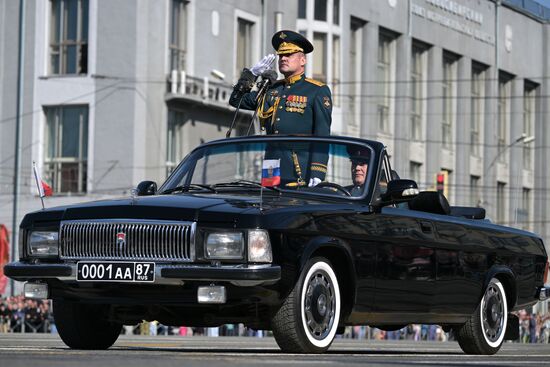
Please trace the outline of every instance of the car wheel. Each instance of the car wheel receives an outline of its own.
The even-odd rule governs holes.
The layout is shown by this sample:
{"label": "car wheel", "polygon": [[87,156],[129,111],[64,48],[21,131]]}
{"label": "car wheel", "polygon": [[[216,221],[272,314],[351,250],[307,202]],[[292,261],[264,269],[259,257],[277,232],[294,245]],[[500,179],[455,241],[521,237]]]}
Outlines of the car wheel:
{"label": "car wheel", "polygon": [[480,354],[491,355],[496,353],[500,348],[503,342],[506,330],[508,318],[508,314],[506,294],[501,282],[494,277],[490,282],[481,301],[476,310],[469,320],[457,330],[456,336],[460,346],[465,353],[470,354]]}
{"label": "car wheel", "polygon": [[330,263],[324,258],[317,257],[309,260],[303,270],[295,286],[273,318],[272,323],[273,334],[279,346],[284,352],[301,353],[321,353],[327,350],[331,344],[337,331],[340,316],[341,298],[337,277]]}
{"label": "car wheel", "polygon": [[59,334],[64,343],[72,349],[106,349],[113,345],[120,334],[122,328],[122,324],[109,322],[106,318],[107,305],[90,305],[64,301],[62,300],[53,300],[53,307],[54,319]]}

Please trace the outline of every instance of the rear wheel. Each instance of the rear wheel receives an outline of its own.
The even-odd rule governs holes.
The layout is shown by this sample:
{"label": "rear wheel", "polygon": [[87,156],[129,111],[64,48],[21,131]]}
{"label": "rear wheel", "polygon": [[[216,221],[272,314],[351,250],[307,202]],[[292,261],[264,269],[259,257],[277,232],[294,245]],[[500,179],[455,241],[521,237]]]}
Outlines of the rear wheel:
{"label": "rear wheel", "polygon": [[508,318],[508,314],[506,294],[501,282],[496,278],[492,278],[481,301],[473,315],[466,323],[456,330],[456,337],[463,351],[468,354],[480,354],[491,355],[496,353],[500,348],[503,342],[507,325]]}
{"label": "rear wheel", "polygon": [[278,311],[272,319],[272,327],[275,338],[279,346],[284,352],[303,353],[321,353],[327,350],[331,344],[337,331],[340,316],[341,298],[337,277],[329,261],[319,256],[308,261],[295,286]]}
{"label": "rear wheel", "polygon": [[106,349],[113,345],[120,334],[122,328],[122,324],[107,321],[107,313],[108,307],[105,305],[92,305],[70,302],[62,300],[54,300],[53,305],[54,319],[59,334],[64,343],[72,349]]}

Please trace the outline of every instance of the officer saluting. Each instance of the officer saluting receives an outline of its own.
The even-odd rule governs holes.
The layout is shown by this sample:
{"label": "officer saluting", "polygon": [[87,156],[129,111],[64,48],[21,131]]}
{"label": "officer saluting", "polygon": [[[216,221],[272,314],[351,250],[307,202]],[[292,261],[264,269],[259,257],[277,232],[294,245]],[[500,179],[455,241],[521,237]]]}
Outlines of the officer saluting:
{"label": "officer saluting", "polygon": [[[302,134],[322,136],[330,135],[332,104],[330,88],[321,82],[305,77],[306,54],[313,51],[313,45],[304,37],[298,33],[286,29],[273,34],[272,44],[279,57],[278,64],[279,70],[286,78],[274,82],[258,102],[258,92],[250,91],[257,76],[263,74],[270,69],[275,57],[274,55],[268,55],[250,69],[244,69],[242,74],[231,95],[229,103],[236,108],[240,104],[242,109],[257,110],[262,130],[266,130],[267,134]],[[328,156],[326,146],[320,145],[316,147],[287,147],[274,147],[266,152],[266,158],[281,158],[281,180],[288,186],[313,186],[324,180],[327,170]]]}

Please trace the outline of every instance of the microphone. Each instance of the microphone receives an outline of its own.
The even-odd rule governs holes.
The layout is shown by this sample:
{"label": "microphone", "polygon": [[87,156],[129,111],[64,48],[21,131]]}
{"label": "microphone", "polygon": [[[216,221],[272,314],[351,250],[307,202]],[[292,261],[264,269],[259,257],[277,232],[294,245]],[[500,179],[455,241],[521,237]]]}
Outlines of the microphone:
{"label": "microphone", "polygon": [[278,73],[273,70],[268,70],[261,74],[262,79],[259,83],[260,90],[268,85],[271,85],[275,83],[277,79],[277,74]]}
{"label": "microphone", "polygon": [[262,80],[257,84],[258,88],[258,95],[257,93],[258,101],[266,90],[268,86],[274,84],[276,81],[278,76],[276,71],[270,69],[261,74],[261,76]]}
{"label": "microphone", "polygon": [[261,76],[264,80],[268,80],[270,85],[276,82],[278,76],[277,72],[271,69],[268,70],[261,74]]}

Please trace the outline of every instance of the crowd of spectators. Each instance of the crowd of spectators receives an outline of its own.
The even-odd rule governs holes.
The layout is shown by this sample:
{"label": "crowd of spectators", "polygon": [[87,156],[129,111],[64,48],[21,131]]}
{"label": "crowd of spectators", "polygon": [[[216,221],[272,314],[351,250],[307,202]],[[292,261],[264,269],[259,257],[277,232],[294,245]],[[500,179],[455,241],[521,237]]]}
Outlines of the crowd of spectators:
{"label": "crowd of spectators", "polygon": [[[51,309],[51,301],[26,299],[22,295],[4,298],[0,297],[0,333],[15,332],[19,333],[30,332],[55,333],[56,329]],[[243,324],[229,324],[216,328],[189,327],[181,326],[167,326],[154,321],[146,322],[133,326],[126,326],[122,329],[124,334],[154,335],[171,335],[190,336],[195,335],[218,336],[241,336],[260,337],[272,335],[270,331],[255,330],[246,328]],[[418,341],[422,340],[435,341],[445,341],[454,339],[452,332],[444,332],[440,326],[413,324],[399,330],[387,331],[365,326],[346,327],[345,332],[339,338],[390,340],[399,340],[403,339]],[[527,343],[550,343],[550,314],[543,315],[532,313],[523,310],[516,313],[519,318],[520,336],[518,342]]]}
{"label": "crowd of spectators", "polygon": [[52,332],[52,328],[55,330],[50,304],[50,300],[38,300],[26,299],[22,295],[6,298],[0,298],[0,332],[4,333],[9,332]]}

